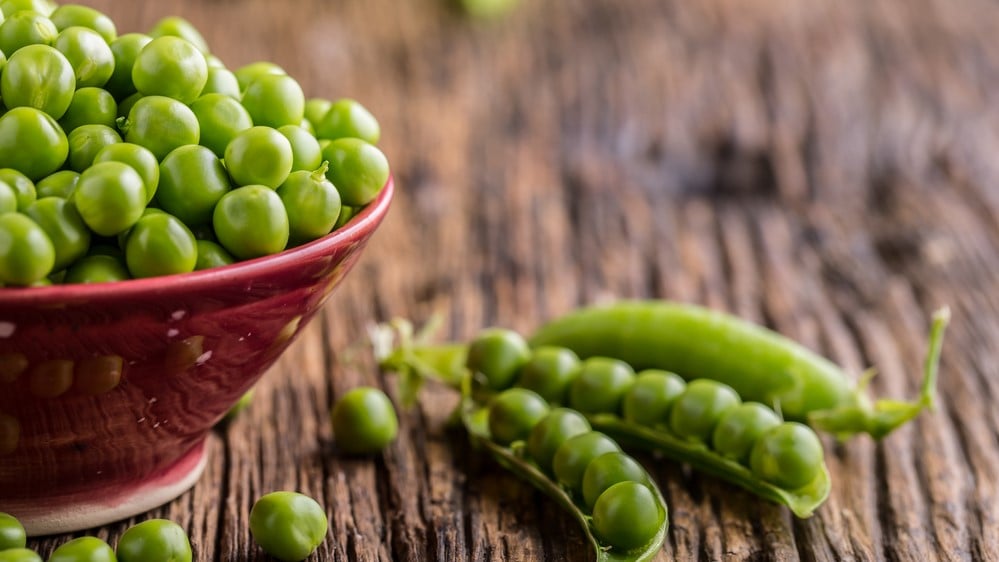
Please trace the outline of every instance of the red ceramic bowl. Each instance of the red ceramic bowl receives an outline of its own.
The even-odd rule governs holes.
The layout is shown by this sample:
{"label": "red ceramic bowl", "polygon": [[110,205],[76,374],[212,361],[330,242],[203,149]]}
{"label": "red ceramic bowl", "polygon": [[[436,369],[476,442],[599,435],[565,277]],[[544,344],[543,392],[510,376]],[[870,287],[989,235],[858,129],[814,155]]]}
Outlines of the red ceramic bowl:
{"label": "red ceramic bowl", "polygon": [[280,356],[357,261],[366,243],[387,212],[394,191],[391,179],[378,198],[342,228],[322,239],[276,255],[191,274],[96,285],[77,285],[0,291],[0,510],[18,517],[32,536],[94,527],[152,509],[178,496],[196,482],[205,464],[203,444],[208,431]]}

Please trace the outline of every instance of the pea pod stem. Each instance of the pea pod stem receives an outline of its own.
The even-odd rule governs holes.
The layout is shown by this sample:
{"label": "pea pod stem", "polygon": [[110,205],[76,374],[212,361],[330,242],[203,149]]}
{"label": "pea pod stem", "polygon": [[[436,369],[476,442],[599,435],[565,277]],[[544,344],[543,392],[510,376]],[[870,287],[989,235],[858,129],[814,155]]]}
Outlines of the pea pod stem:
{"label": "pea pod stem", "polygon": [[567,347],[583,358],[598,356],[614,357],[629,363],[636,369],[655,368],[675,372],[686,379],[711,378],[732,386],[744,399],[762,402],[780,410],[789,419],[808,422],[815,428],[835,434],[842,440],[862,432],[879,439],[933,406],[941,345],[950,314],[946,308],[934,314],[920,395],[916,401],[881,400],[871,403],[864,384],[856,384],[835,364],[797,343],[766,328],[726,314],[696,306],[665,301],[622,301],[610,305],[581,309],[554,320],[538,330],[530,340],[532,346],[550,345]]}
{"label": "pea pod stem", "polygon": [[649,486],[654,492],[663,523],[651,541],[641,549],[625,552],[617,551],[601,543],[594,534],[591,527],[592,518],[587,515],[567,491],[556,483],[535,464],[523,457],[523,442],[516,442],[507,447],[499,445],[491,440],[488,428],[487,409],[479,404],[472,398],[470,378],[466,377],[462,385],[462,423],[468,434],[473,445],[485,451],[499,464],[519,478],[526,481],[555,501],[576,519],[593,548],[597,562],[643,562],[652,559],[662,547],[667,530],[666,502],[655,484]]}

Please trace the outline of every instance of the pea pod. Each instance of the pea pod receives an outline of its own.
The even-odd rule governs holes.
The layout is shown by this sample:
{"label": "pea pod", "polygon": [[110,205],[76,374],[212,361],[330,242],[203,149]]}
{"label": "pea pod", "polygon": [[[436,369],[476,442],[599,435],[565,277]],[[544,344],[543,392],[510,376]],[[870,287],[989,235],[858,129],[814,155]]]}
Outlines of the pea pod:
{"label": "pea pod", "polygon": [[865,389],[870,373],[855,384],[841,368],[800,344],[763,327],[729,315],[696,306],[662,301],[623,301],[607,306],[581,309],[557,319],[540,328],[529,340],[532,346],[561,346],[572,350],[581,357],[605,356],[623,360],[637,369],[654,368],[672,371],[687,379],[710,377],[734,388],[743,399],[757,401],[779,408],[786,418],[806,422],[818,429],[832,433],[843,439],[863,432],[881,438],[934,405],[939,356],[949,311],[945,308],[935,313],[931,329],[920,397],[913,401],[885,400],[871,401]]}

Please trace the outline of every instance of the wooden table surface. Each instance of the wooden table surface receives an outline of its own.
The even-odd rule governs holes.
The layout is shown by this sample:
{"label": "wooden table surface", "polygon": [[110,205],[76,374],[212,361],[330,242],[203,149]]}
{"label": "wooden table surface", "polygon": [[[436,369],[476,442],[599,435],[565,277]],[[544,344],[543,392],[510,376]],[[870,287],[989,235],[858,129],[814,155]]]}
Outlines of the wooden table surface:
{"label": "wooden table surface", "polygon": [[[144,30],[168,13],[185,16],[203,30],[218,55],[232,68],[261,58],[277,62],[300,80],[309,95],[359,98],[379,117],[398,187],[393,209],[356,269],[259,386],[255,404],[240,419],[210,435],[210,466],[194,490],[147,516],[169,517],[189,529],[199,561],[266,560],[248,536],[248,510],[257,496],[275,489],[296,489],[319,499],[330,514],[330,533],[313,560],[587,560],[590,556],[575,522],[535,490],[505,474],[444,423],[456,397],[445,388],[427,388],[420,406],[402,414],[400,438],[381,457],[353,460],[334,453],[327,411],[333,399],[360,383],[379,385],[395,395],[395,378],[378,372],[364,353],[348,354],[370,323],[400,316],[422,321],[437,313],[447,319],[443,337],[466,339],[490,324],[529,332],[546,319],[583,304],[623,297],[661,297],[696,302],[764,323],[814,348],[856,373],[873,364],[880,370],[872,389],[880,396],[912,396],[917,389],[930,311],[949,303],[954,317],[943,352],[939,407],[878,444],[864,437],[826,447],[834,488],[828,502],[809,520],[672,462],[640,456],[661,485],[670,507],[670,531],[659,560],[999,560],[999,129],[999,4],[985,0],[527,0],[505,20],[467,22],[439,0],[164,0],[157,2],[87,0],[113,17],[122,32]],[[125,523],[90,531],[114,541]],[[66,536],[31,543],[46,552]]]}

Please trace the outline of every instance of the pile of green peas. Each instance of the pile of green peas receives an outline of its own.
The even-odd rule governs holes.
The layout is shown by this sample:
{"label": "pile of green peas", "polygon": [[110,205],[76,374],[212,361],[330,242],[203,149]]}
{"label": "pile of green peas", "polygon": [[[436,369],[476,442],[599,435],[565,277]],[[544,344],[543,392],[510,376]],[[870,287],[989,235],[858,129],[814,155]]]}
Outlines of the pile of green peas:
{"label": "pile of green peas", "polygon": [[148,32],[119,35],[111,18],[89,7],[41,0],[3,0],[0,9],[0,286],[22,287],[68,283],[92,283],[186,273],[268,255],[323,237],[349,220],[358,209],[374,200],[390,176],[388,160],[376,146],[381,130],[373,114],[353,99],[307,99],[297,81],[274,63],[258,62],[231,71],[210,52],[204,39],[191,24],[175,16],[163,19]]}
{"label": "pile of green peas", "polygon": [[[191,562],[193,557],[190,541],[185,531],[174,522],[163,519],[150,519],[129,528],[120,538],[115,550],[106,542],[96,537],[86,536],[71,540],[57,547],[48,558],[48,562]],[[34,551],[26,548],[26,533],[20,522],[11,515],[0,513],[0,562],[42,562],[41,556]]]}
{"label": "pile of green peas", "polygon": [[466,367],[478,377],[478,383],[492,390],[500,390],[511,386],[531,391],[548,402],[565,405],[587,416],[611,414],[630,424],[666,432],[682,440],[703,445],[720,457],[745,465],[755,478],[786,490],[795,490],[811,484],[824,471],[824,449],[814,430],[798,422],[785,422],[771,409],[758,402],[743,402],[732,388],[715,380],[701,379],[686,382],[674,373],[651,369],[636,373],[629,364],[613,358],[592,357],[582,361],[569,349],[551,346],[531,349],[519,333],[502,329],[487,329],[469,344]]}

